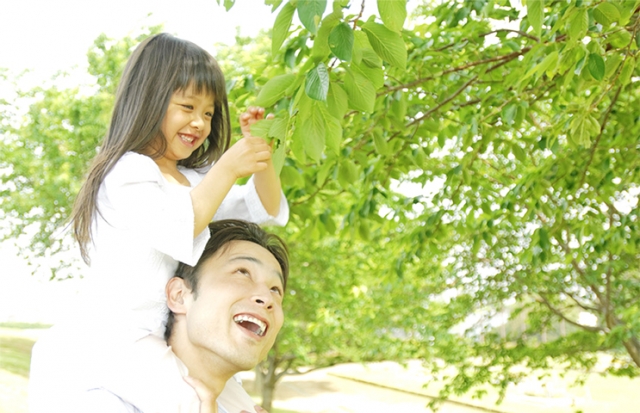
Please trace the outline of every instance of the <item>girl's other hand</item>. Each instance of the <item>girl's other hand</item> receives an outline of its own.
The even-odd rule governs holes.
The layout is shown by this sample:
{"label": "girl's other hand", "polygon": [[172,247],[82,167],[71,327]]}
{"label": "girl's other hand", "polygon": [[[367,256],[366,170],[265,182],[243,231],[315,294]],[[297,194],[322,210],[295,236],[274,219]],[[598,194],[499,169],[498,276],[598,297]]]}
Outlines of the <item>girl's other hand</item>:
{"label": "girl's other hand", "polygon": [[[251,125],[264,118],[265,111],[264,108],[251,106],[247,110],[247,111],[241,114],[239,119],[242,132],[243,136],[246,137],[251,136]],[[267,119],[273,118],[272,114],[267,115]]]}

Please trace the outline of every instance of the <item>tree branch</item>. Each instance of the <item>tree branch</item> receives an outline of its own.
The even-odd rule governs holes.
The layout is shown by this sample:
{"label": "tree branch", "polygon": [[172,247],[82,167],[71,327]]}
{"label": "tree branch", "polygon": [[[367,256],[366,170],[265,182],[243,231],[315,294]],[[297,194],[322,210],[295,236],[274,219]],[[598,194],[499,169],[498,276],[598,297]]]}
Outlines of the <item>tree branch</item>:
{"label": "tree branch", "polygon": [[584,304],[580,301],[571,293],[563,289],[562,292],[564,294],[571,298],[578,306],[586,311],[597,313],[601,313],[601,309]]}
{"label": "tree branch", "polygon": [[507,29],[498,29],[490,32],[479,34],[479,37],[484,37],[488,35],[500,32],[507,32],[516,33],[522,36],[538,42],[540,41],[538,38],[525,32],[519,30]]}
{"label": "tree branch", "polygon": [[600,327],[596,327],[584,325],[577,322],[569,318],[562,313],[559,309],[555,308],[543,294],[539,294],[542,303],[553,313],[557,316],[569,323],[575,326],[590,332],[600,332],[605,330]]}
{"label": "tree branch", "polygon": [[434,79],[444,76],[448,74],[461,71],[473,67],[494,62],[501,62],[503,61],[508,62],[529,51],[532,47],[526,47],[520,50],[509,54],[485,59],[469,63],[443,71],[440,74],[417,79],[409,83],[388,88],[383,91],[378,93],[376,97],[386,94],[394,92],[394,91],[413,87]]}
{"label": "tree branch", "polygon": [[460,94],[479,77],[475,75],[461,86],[461,87],[448,97],[419,117],[415,119],[406,126],[409,127],[421,122],[433,113],[448,103]]}
{"label": "tree branch", "polygon": [[360,11],[359,15],[353,20],[353,30],[355,30],[357,26],[357,22],[362,18],[365,6],[365,0],[362,0]]}

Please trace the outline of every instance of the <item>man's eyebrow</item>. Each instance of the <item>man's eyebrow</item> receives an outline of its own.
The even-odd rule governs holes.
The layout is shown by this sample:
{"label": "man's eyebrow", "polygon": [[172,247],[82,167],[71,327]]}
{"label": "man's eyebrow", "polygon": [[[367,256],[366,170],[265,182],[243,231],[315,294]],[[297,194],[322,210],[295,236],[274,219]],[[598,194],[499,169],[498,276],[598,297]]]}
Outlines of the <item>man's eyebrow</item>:
{"label": "man's eyebrow", "polygon": [[[260,260],[252,256],[234,256],[236,257],[232,257],[229,261],[231,262],[233,261],[244,260],[249,261],[264,266],[264,263]],[[277,271],[274,271],[280,279],[283,286],[285,285],[284,280],[284,278],[281,272],[276,270]]]}

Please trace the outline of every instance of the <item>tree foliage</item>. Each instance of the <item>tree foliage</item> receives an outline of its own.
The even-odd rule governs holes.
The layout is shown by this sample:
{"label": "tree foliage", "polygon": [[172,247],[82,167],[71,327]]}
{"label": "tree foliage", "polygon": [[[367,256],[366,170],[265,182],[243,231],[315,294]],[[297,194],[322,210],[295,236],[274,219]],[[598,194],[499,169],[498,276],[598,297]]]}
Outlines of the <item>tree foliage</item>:
{"label": "tree foliage", "polygon": [[[362,20],[362,12],[346,15],[343,0],[320,12],[318,28],[292,26],[292,15],[308,13],[306,2],[284,2],[276,13],[271,54],[256,72],[257,102],[269,106],[288,127],[268,133],[286,153],[282,178],[292,205],[299,239],[314,240],[353,236],[367,244],[384,243],[398,276],[424,268],[423,276],[440,283],[421,297],[431,302],[450,296],[446,314],[430,314],[439,321],[475,314],[485,320],[464,333],[466,340],[425,335],[424,344],[432,345],[431,360],[441,359],[460,369],[444,392],[465,391],[481,383],[490,383],[503,388],[522,377],[512,366],[548,367],[550,360],[575,366],[592,367],[598,350],[612,350],[616,356],[610,372],[635,375],[640,365],[638,310],[638,158],[638,30],[640,26],[638,1],[528,1],[522,9],[500,0],[426,2],[417,9],[410,23],[403,26],[405,2],[378,2],[379,15]],[[528,315],[527,330],[506,338],[496,333],[489,321],[508,305]],[[556,326],[561,319],[578,328],[568,335],[544,344],[530,338]],[[585,324],[581,312],[597,318],[595,325]]]}

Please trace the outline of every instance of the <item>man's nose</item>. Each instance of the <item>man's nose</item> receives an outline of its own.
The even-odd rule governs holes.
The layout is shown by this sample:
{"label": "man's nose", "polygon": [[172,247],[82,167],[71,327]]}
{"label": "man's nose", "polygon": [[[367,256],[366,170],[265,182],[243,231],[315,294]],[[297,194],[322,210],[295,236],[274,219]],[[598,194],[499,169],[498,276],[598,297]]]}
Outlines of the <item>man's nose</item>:
{"label": "man's nose", "polygon": [[255,292],[253,297],[253,301],[257,304],[267,309],[273,309],[274,300],[270,288],[266,286],[258,286]]}

